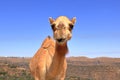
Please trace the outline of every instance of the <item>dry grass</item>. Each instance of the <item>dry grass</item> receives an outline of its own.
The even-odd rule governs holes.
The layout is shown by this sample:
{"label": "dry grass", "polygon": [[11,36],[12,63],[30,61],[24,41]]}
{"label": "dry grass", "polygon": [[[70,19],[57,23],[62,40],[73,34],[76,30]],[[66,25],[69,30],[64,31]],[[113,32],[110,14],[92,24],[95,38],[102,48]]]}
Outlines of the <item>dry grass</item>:
{"label": "dry grass", "polygon": [[[66,79],[64,80],[119,80],[120,78],[120,58],[108,58],[104,57],[100,58],[95,58],[93,59],[85,57],[69,57],[71,58],[67,58],[68,66],[67,70]],[[0,57],[0,80],[33,80],[33,78],[30,74],[29,68],[28,63],[29,65],[30,58],[26,58],[22,57],[23,58],[15,57]]]}

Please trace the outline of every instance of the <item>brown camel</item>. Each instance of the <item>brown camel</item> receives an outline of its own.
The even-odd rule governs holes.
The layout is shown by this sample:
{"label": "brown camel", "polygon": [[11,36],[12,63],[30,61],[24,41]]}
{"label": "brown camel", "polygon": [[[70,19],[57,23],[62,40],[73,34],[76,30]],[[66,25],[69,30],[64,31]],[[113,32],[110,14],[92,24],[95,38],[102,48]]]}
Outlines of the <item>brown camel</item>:
{"label": "brown camel", "polygon": [[35,79],[36,80],[64,80],[66,72],[67,65],[65,56],[67,53],[68,52],[67,41],[71,39],[72,35],[72,30],[74,25],[76,21],[76,18],[75,17],[71,19],[71,20],[64,16],[61,16],[59,17],[55,20],[51,18],[49,18],[50,23],[52,28],[55,41],[52,38],[48,37],[43,41],[45,42],[43,42],[41,47],[33,57],[30,62],[30,69],[31,73]]}

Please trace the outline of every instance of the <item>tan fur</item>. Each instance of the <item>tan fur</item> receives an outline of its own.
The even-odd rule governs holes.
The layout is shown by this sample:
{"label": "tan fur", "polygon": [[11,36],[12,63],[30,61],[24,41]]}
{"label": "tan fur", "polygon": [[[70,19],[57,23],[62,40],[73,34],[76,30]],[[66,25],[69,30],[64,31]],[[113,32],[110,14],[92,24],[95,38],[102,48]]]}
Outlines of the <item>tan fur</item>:
{"label": "tan fur", "polygon": [[36,80],[64,80],[66,72],[67,65],[65,55],[68,51],[67,45],[67,41],[72,37],[72,33],[70,29],[69,24],[75,25],[74,24],[76,20],[74,17],[72,20],[70,20],[66,17],[65,16],[61,16],[59,17],[55,20],[51,18],[49,18],[51,26],[52,25],[56,25],[51,27],[55,27],[53,29],[54,39],[56,40],[55,42],[52,38],[48,37],[45,39],[41,47],[33,57],[30,62],[30,69],[31,73],[35,79]]}

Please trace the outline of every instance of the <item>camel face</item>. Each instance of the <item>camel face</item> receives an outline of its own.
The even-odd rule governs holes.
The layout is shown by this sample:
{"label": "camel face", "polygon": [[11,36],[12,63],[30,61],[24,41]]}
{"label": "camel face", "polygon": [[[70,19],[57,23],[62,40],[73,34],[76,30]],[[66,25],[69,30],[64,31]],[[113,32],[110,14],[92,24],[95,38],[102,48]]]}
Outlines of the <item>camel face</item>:
{"label": "camel face", "polygon": [[76,18],[75,17],[71,19],[73,20],[71,20],[64,16],[61,16],[59,17],[55,20],[51,18],[49,18],[50,23],[53,31],[53,34],[54,38],[58,44],[62,44],[66,42],[71,39],[72,35],[72,30],[76,21]]}

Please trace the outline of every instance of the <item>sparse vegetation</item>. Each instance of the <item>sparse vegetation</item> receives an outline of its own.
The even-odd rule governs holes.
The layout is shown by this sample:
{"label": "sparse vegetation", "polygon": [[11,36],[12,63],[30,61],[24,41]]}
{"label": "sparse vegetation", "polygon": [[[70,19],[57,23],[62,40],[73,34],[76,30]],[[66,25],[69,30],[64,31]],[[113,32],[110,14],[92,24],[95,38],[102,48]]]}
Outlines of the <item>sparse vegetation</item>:
{"label": "sparse vegetation", "polygon": [[[119,80],[120,78],[120,58],[101,58],[91,59],[84,57],[86,58],[81,57],[83,58],[77,57],[78,58],[71,57],[73,58],[67,58],[68,64],[67,72],[65,80]],[[15,57],[9,58],[11,57],[6,58],[4,57],[0,57],[0,80],[34,80],[30,73],[28,63],[29,65],[29,62],[30,58],[19,58]]]}

